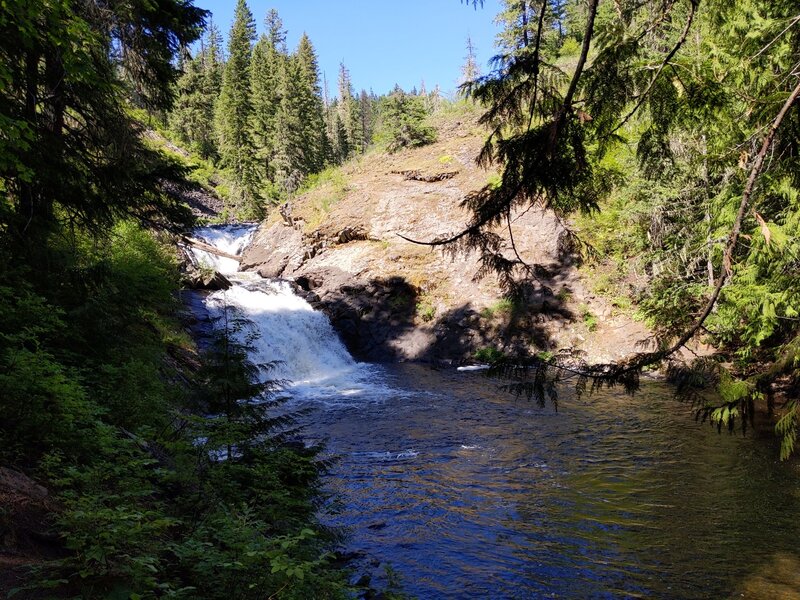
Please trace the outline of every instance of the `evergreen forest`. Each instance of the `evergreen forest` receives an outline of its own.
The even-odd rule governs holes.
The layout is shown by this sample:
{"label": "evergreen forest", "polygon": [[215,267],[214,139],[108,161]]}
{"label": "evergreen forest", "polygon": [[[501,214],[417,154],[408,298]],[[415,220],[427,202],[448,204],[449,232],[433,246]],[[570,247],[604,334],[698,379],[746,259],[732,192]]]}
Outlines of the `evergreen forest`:
{"label": "evergreen forest", "polygon": [[[618,360],[594,364],[561,360],[551,354],[484,353],[483,357],[511,391],[540,403],[556,402],[564,383],[582,393],[610,388],[635,395],[646,373],[661,372],[698,419],[737,434],[765,414],[785,465],[796,461],[800,402],[800,0],[502,0],[496,55],[489,66],[479,65],[471,38],[454,94],[424,87],[357,90],[344,63],[330,83],[322,73],[313,40],[303,33],[291,48],[283,21],[274,8],[255,16],[246,0],[237,0],[233,21],[225,32],[200,0],[6,0],[0,6],[0,593],[13,598],[221,599],[404,598],[390,572],[380,592],[358,581],[338,549],[346,533],[322,524],[317,515],[336,503],[322,483],[330,465],[321,445],[300,443],[302,414],[287,409],[286,383],[270,376],[276,365],[254,361],[252,350],[260,335],[235,306],[226,306],[210,331],[199,332],[187,303],[180,245],[197,225],[278,220],[283,207],[317,185],[336,185],[342,169],[370,153],[393,157],[436,141],[441,115],[476,114],[485,143],[475,161],[498,174],[459,201],[470,214],[462,229],[445,236],[408,235],[405,239],[439,252],[479,256],[480,270],[515,307],[542,270],[503,245],[498,230],[511,227],[513,215],[535,206],[551,211],[568,232],[564,249],[585,268],[654,333],[651,346]],[[193,194],[213,196],[222,208],[214,218],[198,216],[185,200]],[[492,20],[480,1],[451,1],[453,11],[477,11]],[[624,286],[633,272],[647,278],[644,287]],[[685,347],[699,343],[712,350],[696,355]]]}

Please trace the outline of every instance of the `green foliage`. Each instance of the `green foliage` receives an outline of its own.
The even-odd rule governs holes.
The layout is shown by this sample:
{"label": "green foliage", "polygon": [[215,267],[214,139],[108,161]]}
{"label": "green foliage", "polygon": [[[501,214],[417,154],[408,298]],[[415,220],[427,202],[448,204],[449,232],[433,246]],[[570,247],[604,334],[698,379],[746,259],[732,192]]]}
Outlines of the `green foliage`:
{"label": "green foliage", "polygon": [[403,312],[410,307],[413,300],[414,299],[410,296],[401,292],[402,293],[394,294],[389,298],[388,305],[391,311],[396,312]]}
{"label": "green foliage", "polygon": [[579,313],[584,324],[587,327],[588,331],[592,332],[596,330],[598,326],[598,321],[596,316],[592,314],[588,306],[583,303],[579,308]]}
{"label": "green foliage", "polygon": [[493,304],[482,309],[480,314],[483,318],[490,319],[498,316],[505,317],[521,309],[521,304],[513,299],[509,298],[502,298],[493,303]]}
{"label": "green foliage", "polygon": [[393,153],[402,149],[420,146],[431,143],[436,140],[436,134],[434,129],[425,123],[427,112],[421,98],[406,93],[397,86],[393,92],[381,100],[378,107],[379,115],[378,127],[375,136],[376,142],[381,146],[385,147],[388,152]]}
{"label": "green foliage", "polygon": [[238,0],[234,17],[234,22],[228,37],[228,56],[224,68],[219,97],[215,109],[216,130],[218,138],[218,149],[222,165],[230,169],[236,176],[237,188],[234,192],[238,202],[250,213],[257,214],[261,213],[260,198],[258,194],[255,150],[251,126],[253,111],[253,101],[250,82],[251,66],[251,45],[256,36],[254,19],[244,0]]}
{"label": "green foliage", "polygon": [[117,217],[131,215],[153,221],[164,217],[177,223],[186,222],[187,214],[161,190],[160,181],[177,172],[144,147],[126,111],[126,98],[121,91],[127,88],[138,103],[157,109],[167,108],[172,97],[171,86],[178,74],[171,62],[176,46],[193,42],[199,36],[205,12],[189,4],[175,0],[131,1],[104,11],[93,10],[90,6],[63,1],[9,2],[0,7],[0,64],[0,118],[4,133],[0,138],[0,188],[3,192],[2,230],[18,240],[27,239],[32,251],[63,221],[94,228],[106,227]]}
{"label": "green foliage", "polygon": [[[0,7],[0,117],[5,135],[0,136],[0,381],[0,461],[43,480],[51,492],[54,527],[62,546],[58,557],[39,566],[22,592],[42,596],[93,598],[262,598],[277,594],[291,598],[340,598],[347,594],[342,574],[327,563],[328,536],[315,523],[320,465],[316,449],[291,446],[292,418],[266,414],[278,401],[247,357],[247,339],[238,340],[235,328],[224,328],[206,353],[197,354],[177,317],[178,275],[174,251],[164,230],[188,225],[186,209],[164,193],[162,180],[180,181],[186,168],[160,148],[146,146],[128,101],[150,109],[167,110],[177,72],[173,66],[175,50],[196,40],[205,13],[186,2],[133,0],[97,8],[84,3],[54,2],[3,3]],[[177,117],[195,119],[205,66],[185,62],[184,83],[194,95]]]}
{"label": "green foliage", "polygon": [[264,381],[264,368],[247,360],[251,336],[243,323],[227,309],[195,372],[166,358],[187,351],[167,344],[186,341],[173,317],[177,274],[172,254],[148,232],[127,221],[118,225],[99,245],[88,236],[61,250],[69,267],[50,278],[40,293],[27,284],[0,288],[0,379],[6,392],[0,397],[2,461],[34,470],[47,479],[61,507],[56,526],[65,543],[66,557],[42,566],[31,585],[85,598],[104,598],[111,594],[151,598],[169,595],[178,598],[259,598],[289,586],[291,597],[343,598],[346,587],[339,572],[329,565],[326,550],[328,538],[314,523],[320,465],[315,450],[286,443],[295,432],[292,415],[271,416],[279,403],[274,383]]}
{"label": "green foliage", "polygon": [[417,303],[416,308],[416,313],[422,321],[426,322],[430,322],[435,318],[436,314],[436,307],[428,300],[424,300]]}
{"label": "green foliage", "polygon": [[506,358],[504,353],[496,348],[492,347],[485,347],[477,350],[474,354],[475,359],[480,362],[490,364],[494,364]]}

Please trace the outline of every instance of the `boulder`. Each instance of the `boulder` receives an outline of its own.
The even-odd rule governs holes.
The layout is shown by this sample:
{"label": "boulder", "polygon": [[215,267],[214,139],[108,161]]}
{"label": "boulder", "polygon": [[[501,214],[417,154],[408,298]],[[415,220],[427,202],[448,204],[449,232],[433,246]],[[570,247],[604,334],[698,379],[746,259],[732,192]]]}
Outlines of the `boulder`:
{"label": "boulder", "polygon": [[208,290],[210,291],[225,290],[231,287],[231,283],[227,277],[216,271],[194,270],[187,273],[185,284],[187,288],[197,290]]}
{"label": "boulder", "polygon": [[287,276],[302,265],[305,250],[302,233],[298,230],[279,222],[269,227],[260,229],[249,246],[244,251],[241,258],[240,271],[255,270],[263,277],[271,278]]}

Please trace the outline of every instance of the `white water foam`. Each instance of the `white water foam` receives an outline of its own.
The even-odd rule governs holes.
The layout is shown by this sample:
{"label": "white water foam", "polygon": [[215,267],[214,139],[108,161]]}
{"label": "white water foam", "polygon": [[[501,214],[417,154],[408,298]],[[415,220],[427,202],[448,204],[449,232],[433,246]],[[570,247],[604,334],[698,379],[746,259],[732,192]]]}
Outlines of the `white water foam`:
{"label": "white water foam", "polygon": [[[195,237],[228,254],[239,256],[250,242],[258,228],[258,224],[243,224],[242,225],[214,226],[198,228],[193,231]],[[223,257],[195,248],[191,248],[191,252],[199,264],[209,267],[223,274],[229,274],[236,273],[239,268],[239,262],[229,258]]]}
{"label": "white water foam", "polygon": [[251,358],[256,363],[280,363],[267,375],[272,378],[290,380],[293,385],[324,385],[332,382],[348,383],[340,380],[355,368],[356,364],[339,339],[325,315],[314,310],[305,300],[294,294],[288,282],[262,280],[255,289],[239,284],[225,291],[216,292],[208,298],[207,304],[214,314],[220,314],[226,304],[236,307],[254,326],[259,336],[253,343],[255,349]]}
{"label": "white water foam", "polygon": [[[288,281],[265,279],[254,273],[238,273],[238,262],[197,249],[191,249],[196,260],[226,274],[234,286],[227,290],[215,292],[206,298],[205,303],[213,318],[221,316],[225,306],[234,307],[247,320],[251,322],[258,336],[252,343],[254,349],[251,358],[257,364],[278,363],[275,368],[264,375],[266,379],[288,381],[286,391],[293,397],[339,407],[358,407],[364,402],[382,402],[391,397],[403,397],[404,393],[386,385],[379,366],[356,362],[349,354],[326,317],[294,292]],[[227,253],[239,255],[251,241],[257,228],[254,224],[198,228],[194,232],[195,237]]]}

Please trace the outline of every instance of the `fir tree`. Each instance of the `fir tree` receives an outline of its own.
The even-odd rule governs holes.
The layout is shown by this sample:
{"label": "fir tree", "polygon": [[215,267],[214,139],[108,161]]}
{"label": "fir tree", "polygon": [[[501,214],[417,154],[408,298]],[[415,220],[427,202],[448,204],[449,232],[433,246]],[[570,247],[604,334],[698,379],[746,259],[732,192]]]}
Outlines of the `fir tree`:
{"label": "fir tree", "polygon": [[216,103],[221,91],[224,65],[221,34],[212,19],[209,24],[200,55],[202,77],[200,93],[201,98],[197,100],[200,124],[194,138],[194,142],[200,155],[204,158],[209,158],[214,160],[218,158],[217,141],[214,131],[214,120]]}
{"label": "fir tree", "polygon": [[228,52],[228,59],[225,65],[220,95],[216,112],[217,132],[219,143],[219,151],[222,164],[233,171],[241,188],[241,199],[247,210],[258,212],[257,201],[254,143],[252,139],[251,120],[253,112],[250,82],[251,56],[251,46],[255,36],[255,23],[245,0],[238,0],[233,24],[229,35]]}
{"label": "fir tree", "polygon": [[326,145],[325,135],[324,110],[319,81],[319,71],[316,53],[310,40],[307,35],[303,33],[294,59],[296,66],[296,75],[298,79],[298,92],[296,100],[298,107],[298,115],[300,122],[302,157],[302,167],[305,174],[313,173],[322,169],[325,163]]}
{"label": "fir tree", "polygon": [[260,38],[253,51],[251,82],[253,97],[253,114],[252,129],[256,146],[260,172],[267,180],[274,181],[276,176],[273,162],[280,142],[276,128],[276,120],[281,101],[281,91],[288,58],[285,51],[285,33],[279,14],[273,9],[268,13],[265,21],[267,32]]}
{"label": "fir tree", "polygon": [[188,51],[183,51],[178,65],[183,73],[177,82],[177,95],[175,104],[169,116],[169,127],[187,147],[193,147],[200,131],[203,126],[202,121],[202,103],[206,101],[203,92],[203,76],[201,59],[188,56]]}
{"label": "fir tree", "polygon": [[301,119],[301,105],[299,101],[302,93],[299,66],[296,60],[286,60],[284,65],[279,91],[280,103],[277,108],[275,122],[275,135],[274,160],[275,182],[284,191],[290,193],[297,190],[307,172],[304,157],[305,149],[303,143],[307,141],[303,135],[304,124]]}
{"label": "fir tree", "polygon": [[372,143],[374,131],[374,115],[373,100],[363,88],[359,97],[359,114],[361,119],[363,136],[365,149]]}
{"label": "fir tree", "polygon": [[340,64],[338,83],[339,96],[338,101],[338,116],[346,133],[347,143],[343,158],[348,158],[351,153],[361,153],[364,149],[364,137],[360,115],[358,102],[355,98],[349,72],[344,64]]}
{"label": "fir tree", "polygon": [[422,98],[405,93],[397,84],[393,91],[381,101],[380,106],[381,135],[390,153],[396,152],[404,148],[420,146],[435,141],[435,130],[424,123],[427,115]]}

